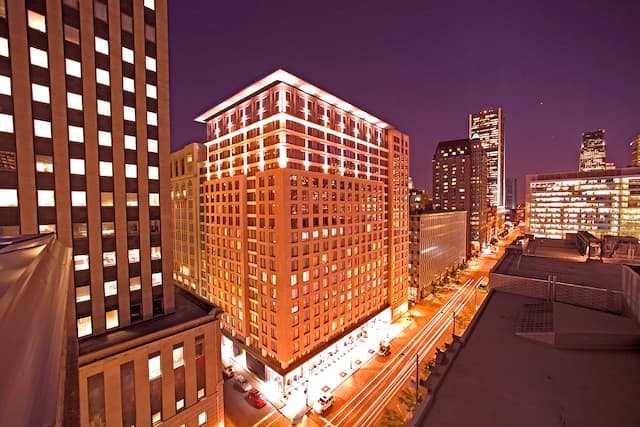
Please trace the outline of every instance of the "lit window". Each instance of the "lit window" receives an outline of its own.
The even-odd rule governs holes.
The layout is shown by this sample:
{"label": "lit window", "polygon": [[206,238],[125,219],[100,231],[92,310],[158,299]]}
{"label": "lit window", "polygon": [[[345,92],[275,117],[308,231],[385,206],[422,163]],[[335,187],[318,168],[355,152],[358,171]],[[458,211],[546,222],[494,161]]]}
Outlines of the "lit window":
{"label": "lit window", "polygon": [[98,144],[102,146],[111,146],[112,142],[111,133],[106,131],[98,131]]}
{"label": "lit window", "polygon": [[126,120],[134,122],[136,121],[136,117],[135,108],[127,106],[123,107],[124,116],[124,120]]}
{"label": "lit window", "polygon": [[155,99],[157,99],[157,89],[155,85],[147,84],[146,85],[147,97]]}
{"label": "lit window", "polygon": [[150,166],[148,167],[149,171],[149,179],[159,179],[159,168],[156,166]]}
{"label": "lit window", "polygon": [[0,131],[5,132],[12,133],[14,132],[13,121],[13,117],[12,115],[4,114],[0,113]]}
{"label": "lit window", "polygon": [[102,222],[102,227],[101,225],[102,231],[102,236],[114,236],[115,234],[115,223],[113,222]]}
{"label": "lit window", "polygon": [[28,10],[27,18],[28,22],[28,27],[42,32],[46,32],[46,23],[45,16],[42,15],[30,10]]}
{"label": "lit window", "polygon": [[149,196],[149,205],[152,206],[159,206],[159,193],[150,193]]}
{"label": "lit window", "polygon": [[55,194],[53,190],[38,190],[37,194],[38,200],[38,206],[47,207],[51,207],[55,206]]}
{"label": "lit window", "polygon": [[73,238],[85,238],[88,236],[87,229],[87,224],[85,223],[74,223],[73,226]]}
{"label": "lit window", "polygon": [[198,415],[198,425],[201,426],[205,425],[207,421],[206,412],[203,412]]}
{"label": "lit window", "polygon": [[82,111],[83,107],[82,96],[78,94],[67,92],[67,102],[68,108],[76,110]]}
{"label": "lit window", "polygon": [[135,263],[140,262],[140,254],[139,249],[129,249],[128,252],[128,262],[131,263]]}
{"label": "lit window", "polygon": [[184,347],[180,346],[173,349],[173,368],[175,369],[180,367],[184,365],[183,350],[183,348]]}
{"label": "lit window", "polygon": [[99,164],[99,168],[100,176],[113,176],[112,164],[113,163],[104,161],[100,161]]}
{"label": "lit window", "polygon": [[50,103],[50,95],[49,88],[46,86],[33,83],[32,86],[32,100],[37,102]]}
{"label": "lit window", "polygon": [[87,317],[78,318],[77,321],[78,337],[81,337],[89,335],[92,333],[92,329],[91,316],[85,316]]}
{"label": "lit window", "polygon": [[72,190],[71,195],[72,206],[86,206],[86,192],[84,191],[73,191]]}
{"label": "lit window", "polygon": [[68,126],[69,137],[69,141],[72,142],[76,142],[83,143],[84,141],[84,132],[82,127],[75,126],[71,125]]}
{"label": "lit window", "polygon": [[148,125],[156,126],[158,125],[157,114],[158,113],[152,112],[147,112],[147,121]]}
{"label": "lit window", "polygon": [[30,47],[30,61],[32,65],[38,66],[44,68],[48,68],[48,56],[46,51],[32,47]]}
{"label": "lit window", "polygon": [[162,273],[160,272],[155,272],[157,273],[152,273],[152,286],[158,286],[162,285]]}
{"label": "lit window", "polygon": [[160,377],[161,376],[161,372],[160,355],[155,355],[157,356],[150,357],[148,360],[149,376],[149,380],[152,380]]}
{"label": "lit window", "polygon": [[0,94],[7,95],[11,95],[12,92],[11,87],[11,81],[10,77],[4,76],[0,76]]}
{"label": "lit window", "polygon": [[56,231],[56,225],[54,224],[40,224],[39,227],[39,233],[55,233]]}
{"label": "lit window", "polygon": [[98,114],[100,115],[109,116],[111,115],[110,102],[108,101],[101,100],[97,100],[97,106]]}
{"label": "lit window", "polygon": [[90,286],[82,286],[76,288],[76,302],[81,302],[88,301],[91,299],[90,294]]}
{"label": "lit window", "polygon": [[144,7],[146,7],[152,10],[155,10],[155,0],[144,0]]}
{"label": "lit window", "polygon": [[138,206],[138,198],[137,193],[126,193],[126,206]]}
{"label": "lit window", "polygon": [[151,259],[154,260],[161,259],[161,248],[159,247],[151,247]]}
{"label": "lit window", "polygon": [[134,51],[128,48],[124,47],[122,47],[122,60],[125,62],[133,64],[134,62]]}
{"label": "lit window", "polygon": [[0,189],[0,206],[5,207],[18,207],[18,196],[17,189]]}
{"label": "lit window", "polygon": [[51,156],[41,155],[36,155],[36,171],[40,172],[51,173],[53,172],[53,160]]}
{"label": "lit window", "polygon": [[65,61],[65,65],[66,73],[71,76],[77,77],[81,77],[81,63],[72,59],[66,58]]}
{"label": "lit window", "polygon": [[89,269],[89,256],[85,254],[86,255],[75,255],[74,258],[74,270],[76,271],[80,271]]}
{"label": "lit window", "polygon": [[119,310],[115,309],[106,312],[106,329],[111,329],[117,327],[118,327],[119,323],[118,316],[118,311]]}
{"label": "lit window", "polygon": [[113,205],[113,193],[111,192],[101,192],[101,206],[106,207],[114,206]]}
{"label": "lit window", "polygon": [[124,143],[125,149],[136,150],[137,146],[136,145],[136,137],[131,135],[124,135]]}
{"label": "lit window", "polygon": [[135,93],[135,84],[134,80],[128,77],[123,77],[123,90],[128,92]]}
{"label": "lit window", "polygon": [[129,280],[129,285],[130,291],[140,290],[141,288],[141,280],[139,276],[135,277],[131,277]]}
{"label": "lit window", "polygon": [[153,414],[152,415],[152,425],[156,425],[162,421],[162,416],[160,411]]}
{"label": "lit window", "polygon": [[8,39],[4,38],[5,37],[0,37],[0,56],[9,57],[9,52]]}
{"label": "lit window", "polygon": [[103,255],[103,266],[107,267],[116,265],[116,254],[113,250],[112,252],[104,252]]}
{"label": "lit window", "polygon": [[154,139],[149,139],[148,142],[148,150],[149,152],[158,153],[158,141]]}
{"label": "lit window", "polygon": [[47,121],[38,120],[34,120],[34,134],[36,137],[51,138],[52,133],[51,132],[51,123]]}
{"label": "lit window", "polygon": [[112,280],[114,281],[110,281],[104,282],[104,295],[106,296],[110,296],[117,295],[118,291],[117,286],[117,280]]}
{"label": "lit window", "polygon": [[83,159],[79,159],[71,158],[70,161],[70,174],[83,175],[85,174],[85,163]]}
{"label": "lit window", "polygon": [[125,177],[128,178],[136,178],[137,176],[137,166],[133,164],[125,164]]}
{"label": "lit window", "polygon": [[109,71],[97,68],[96,71],[96,81],[98,84],[102,84],[108,86],[110,85],[110,76]]}
{"label": "lit window", "polygon": [[108,41],[99,37],[95,36],[95,48],[96,52],[97,52],[107,55],[109,54],[109,48]]}
{"label": "lit window", "polygon": [[146,63],[146,69],[150,70],[155,72],[156,70],[156,59],[155,59],[151,57],[147,56],[145,57]]}

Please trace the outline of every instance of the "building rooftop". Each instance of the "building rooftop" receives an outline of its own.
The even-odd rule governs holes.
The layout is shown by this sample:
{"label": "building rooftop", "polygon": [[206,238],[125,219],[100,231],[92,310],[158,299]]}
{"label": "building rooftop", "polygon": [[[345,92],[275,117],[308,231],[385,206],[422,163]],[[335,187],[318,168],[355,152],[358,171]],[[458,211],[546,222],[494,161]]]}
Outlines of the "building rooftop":
{"label": "building rooftop", "polygon": [[342,110],[363,119],[373,125],[383,128],[392,127],[389,124],[376,117],[317,87],[282,69],[279,69],[272,73],[228,98],[195,118],[195,121],[205,123],[220,113],[233,106],[240,103],[266,88],[274,84],[281,82],[296,88],[312,96],[315,96],[327,103],[333,105]]}
{"label": "building rooftop", "polygon": [[557,276],[557,282],[586,286],[617,291],[622,291],[622,266],[615,264],[606,264],[596,261],[577,262],[572,260],[523,255],[517,252],[506,252],[493,269],[491,273],[536,279],[547,280],[549,275]]}
{"label": "building rooftop", "polygon": [[543,300],[507,293],[492,291],[455,352],[442,372],[438,371],[439,383],[433,386],[434,393],[422,403],[410,426],[515,426],[606,426],[628,427],[640,425],[640,410],[636,401],[640,388],[640,351],[615,348],[588,349],[590,339],[601,340],[602,336],[627,334],[637,341],[640,336],[640,326],[630,319],[583,308],[553,303],[551,332],[570,341],[565,346],[545,343],[522,336],[515,333],[523,311],[529,307],[544,304]]}
{"label": "building rooftop", "polygon": [[525,180],[529,181],[536,180],[536,181],[565,179],[599,177],[614,177],[619,176],[640,175],[640,167],[625,167],[627,168],[603,169],[583,171],[575,171],[559,172],[527,175]]}
{"label": "building rooftop", "polygon": [[112,355],[128,349],[136,347],[214,320],[222,313],[222,309],[201,299],[175,285],[175,312],[133,324],[127,327],[100,335],[88,337],[79,341],[80,366]]}

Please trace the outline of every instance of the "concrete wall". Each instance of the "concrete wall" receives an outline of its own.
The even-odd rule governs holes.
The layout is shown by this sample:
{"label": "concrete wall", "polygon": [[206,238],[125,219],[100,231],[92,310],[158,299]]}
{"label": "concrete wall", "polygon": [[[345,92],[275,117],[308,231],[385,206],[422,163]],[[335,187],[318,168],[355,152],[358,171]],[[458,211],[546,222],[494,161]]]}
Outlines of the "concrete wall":
{"label": "concrete wall", "polygon": [[635,318],[640,323],[640,274],[628,266],[623,266],[622,271],[622,281],[623,305],[624,313],[628,316]]}

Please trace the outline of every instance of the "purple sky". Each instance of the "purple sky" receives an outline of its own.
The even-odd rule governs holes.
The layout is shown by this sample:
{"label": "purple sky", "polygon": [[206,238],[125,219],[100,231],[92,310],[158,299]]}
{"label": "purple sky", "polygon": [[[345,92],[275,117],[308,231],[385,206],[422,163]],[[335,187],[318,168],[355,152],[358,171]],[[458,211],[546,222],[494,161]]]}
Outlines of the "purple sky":
{"label": "purple sky", "polygon": [[524,174],[577,169],[581,131],[605,128],[609,159],[621,167],[629,163],[628,141],[640,131],[640,0],[531,1],[526,3],[512,0],[486,1],[305,1],[169,1],[169,28],[172,150],[205,138],[205,126],[192,121],[196,115],[280,67],[383,119],[410,135],[410,170],[417,186],[431,188],[431,160],[437,141],[468,136],[468,113],[487,107],[502,106],[505,112],[506,154],[506,174],[519,179],[519,200],[523,200]]}

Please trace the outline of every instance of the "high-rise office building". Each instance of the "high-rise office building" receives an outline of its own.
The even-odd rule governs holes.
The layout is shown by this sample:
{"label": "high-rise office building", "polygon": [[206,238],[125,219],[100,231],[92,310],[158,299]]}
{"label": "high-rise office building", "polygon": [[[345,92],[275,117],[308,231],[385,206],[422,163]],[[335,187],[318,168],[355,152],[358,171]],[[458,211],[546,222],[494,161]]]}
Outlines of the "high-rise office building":
{"label": "high-rise office building", "polygon": [[630,165],[633,167],[640,167],[640,134],[636,136],[635,136],[631,142],[630,143],[631,161]]}
{"label": "high-rise office building", "polygon": [[482,142],[482,147],[486,150],[488,172],[487,170],[487,191],[488,197],[487,201],[490,206],[501,207],[504,203],[505,163],[505,148],[504,115],[501,107],[497,109],[488,109],[475,113],[469,115],[469,138],[473,140],[477,138]]}
{"label": "high-rise office building", "polygon": [[322,352],[330,353],[329,345],[357,328],[363,329],[376,320],[392,321],[407,310],[408,210],[408,136],[368,113],[283,70],[278,70],[205,112],[196,119],[207,126],[207,160],[202,192],[203,204],[201,208],[205,239],[206,273],[214,302],[224,307],[223,332],[228,337],[222,351],[236,357],[243,351],[247,367],[266,381],[278,385],[283,392],[286,382],[307,374]]}
{"label": "high-rise office building", "polygon": [[422,211],[432,208],[432,200],[427,194],[427,190],[420,188],[409,188],[409,210],[410,214],[419,213]]}
{"label": "high-rise office building", "polygon": [[606,156],[606,146],[604,138],[605,130],[601,129],[595,131],[585,132],[582,135],[582,141],[579,156],[579,171],[602,170],[607,169]]}
{"label": "high-rise office building", "polygon": [[505,177],[505,201],[504,205],[505,209],[510,210],[516,210],[517,206],[517,179],[513,177]]}
{"label": "high-rise office building", "polygon": [[439,142],[433,157],[433,210],[454,211],[463,210],[468,212],[468,251],[478,251],[481,245],[486,242],[487,206],[487,158],[480,139],[476,138],[472,140],[464,139]]}
{"label": "high-rise office building", "polygon": [[538,237],[556,238],[560,239],[565,238],[566,234],[585,230],[599,237],[607,235],[640,237],[640,168],[621,168],[609,170],[596,170],[577,172],[528,175],[526,187],[526,231]]}
{"label": "high-rise office building", "polygon": [[206,276],[202,274],[200,245],[202,240],[201,226],[199,222],[200,216],[200,165],[206,158],[206,147],[199,143],[191,143],[170,155],[171,193],[173,220],[173,269],[173,277],[177,284],[210,301],[210,293],[207,285]]}
{"label": "high-rise office building", "polygon": [[219,367],[217,316],[213,308],[182,291],[175,291],[172,279],[171,206],[169,192],[169,157],[169,131],[167,2],[163,0],[80,1],[76,0],[0,0],[0,234],[7,235],[54,232],[62,244],[73,249],[74,271],[74,313],[79,343],[79,377],[80,425],[147,425],[161,422],[193,424],[203,417],[217,423],[221,418],[221,375]]}

